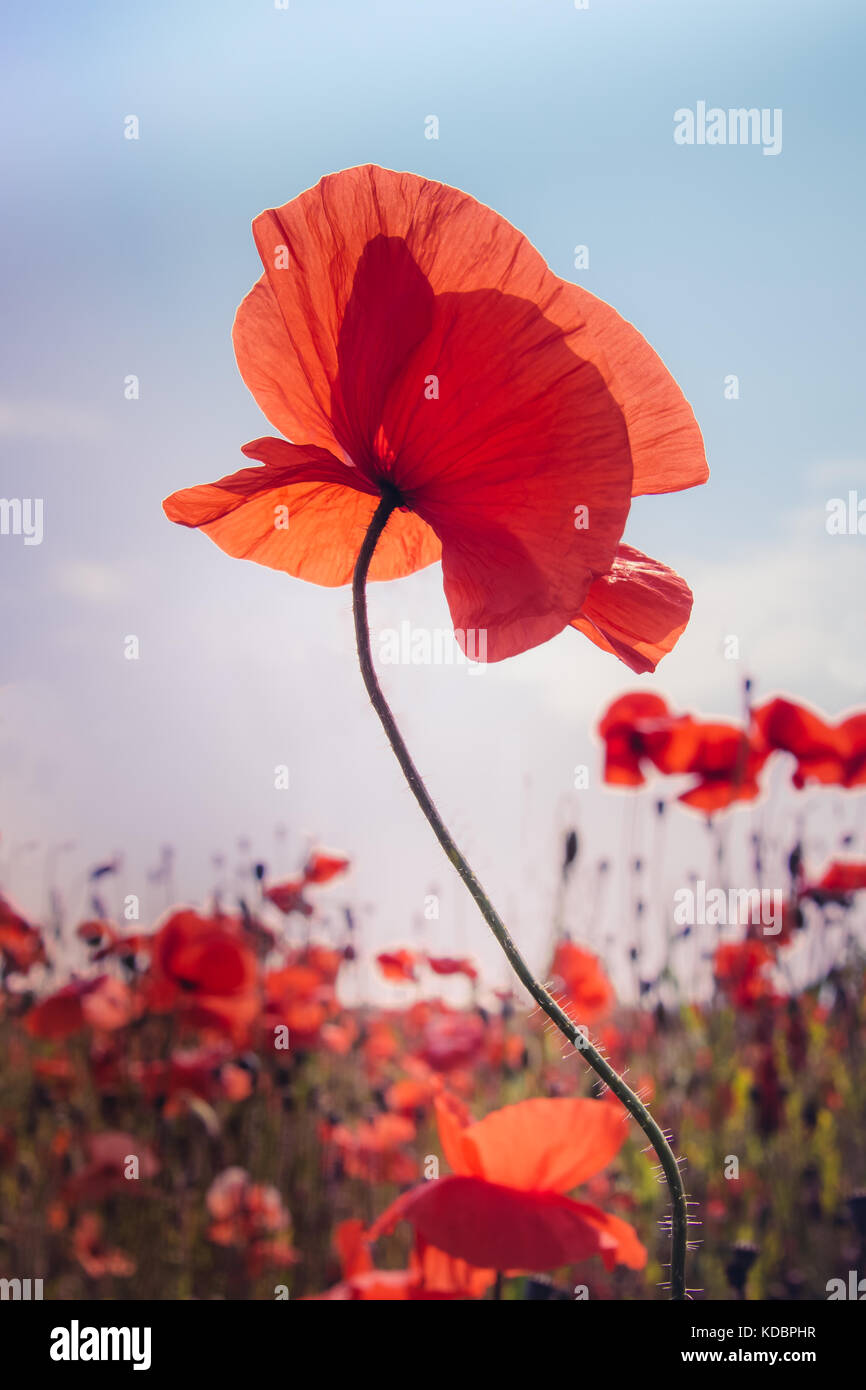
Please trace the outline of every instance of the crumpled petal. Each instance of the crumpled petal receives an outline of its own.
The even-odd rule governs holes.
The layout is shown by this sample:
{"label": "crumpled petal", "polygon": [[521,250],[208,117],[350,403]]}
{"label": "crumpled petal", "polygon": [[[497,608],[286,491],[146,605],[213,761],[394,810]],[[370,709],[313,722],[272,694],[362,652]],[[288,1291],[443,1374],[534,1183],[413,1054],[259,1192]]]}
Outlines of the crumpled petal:
{"label": "crumpled petal", "polygon": [[578,615],[570,623],[603,650],[617,656],[637,673],[653,671],[663,656],[670,652],[687,625],[693,602],[691,590],[684,580],[672,570],[629,546],[619,545],[611,571],[594,581]]}

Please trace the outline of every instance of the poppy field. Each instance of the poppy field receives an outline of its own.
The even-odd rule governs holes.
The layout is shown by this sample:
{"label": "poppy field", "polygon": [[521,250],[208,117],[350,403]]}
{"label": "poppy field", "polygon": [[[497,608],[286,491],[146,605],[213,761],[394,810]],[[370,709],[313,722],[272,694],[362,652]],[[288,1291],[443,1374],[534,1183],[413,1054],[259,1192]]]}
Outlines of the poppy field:
{"label": "poppy field", "polygon": [[[486,991],[473,961],[398,943],[374,956],[385,1002],[345,1004],[341,997],[364,951],[352,913],[352,864],[340,853],[320,848],[289,878],[273,881],[266,864],[251,861],[248,899],[173,909],[134,933],[107,918],[104,867],[92,878],[92,917],[75,922],[59,902],[51,923],[28,922],[5,897],[0,903],[4,1066],[0,1096],[4,1268],[38,1270],[47,1297],[65,1299],[656,1299],[668,1297],[670,1242],[660,1170],[617,1101],[518,990]],[[781,855],[787,877],[784,897],[737,898],[738,920],[705,891],[702,925],[672,906],[665,967],[647,979],[639,943],[633,949],[639,998],[621,1003],[597,954],[551,923],[546,978],[553,996],[652,1107],[685,1159],[689,1208],[688,1278],[695,1297],[784,1301],[852,1297],[851,1278],[866,1256],[866,1191],[857,1184],[866,1114],[863,981],[866,862],[853,856],[847,819],[827,863],[811,863],[807,846],[746,832],[759,874]],[[707,873],[718,856],[712,818],[722,808],[754,799],[764,764],[781,757],[790,765],[789,810],[808,789],[843,798],[847,818],[866,775],[866,714],[835,724],[788,698],[755,707],[747,727],[673,713],[661,698],[635,692],[613,702],[598,723],[605,783],[652,799],[655,818],[708,814]],[[689,997],[686,951],[710,963],[714,988],[700,1000]],[[561,847],[561,889],[586,872],[573,831]],[[77,943],[80,967],[64,982],[55,964],[59,941]],[[633,933],[646,909],[638,864]],[[437,985],[460,982],[462,1001],[446,1003]],[[695,779],[674,799],[665,777]],[[590,866],[612,875],[628,866]]]}

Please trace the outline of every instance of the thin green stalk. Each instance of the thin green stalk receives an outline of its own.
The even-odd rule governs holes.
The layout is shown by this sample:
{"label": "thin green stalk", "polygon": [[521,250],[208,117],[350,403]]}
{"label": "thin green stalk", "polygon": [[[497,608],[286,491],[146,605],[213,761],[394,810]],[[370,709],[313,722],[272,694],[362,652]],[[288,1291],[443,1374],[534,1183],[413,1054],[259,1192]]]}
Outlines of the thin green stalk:
{"label": "thin green stalk", "polygon": [[383,494],[360,549],[353,576],[353,609],[358,656],[366,689],[405,778],[443,850],[459,874],[522,984],[562,1034],[572,1043],[641,1127],[658,1157],[671,1195],[671,1299],[681,1301],[686,1298],[685,1273],[688,1215],[686,1197],[679,1165],[660,1127],[645,1106],[532,973],[480,883],[448,831],[410,755],[379,683],[372,660],[366,597],[366,581],[373,553],[391,514],[400,504],[399,496],[392,492]]}

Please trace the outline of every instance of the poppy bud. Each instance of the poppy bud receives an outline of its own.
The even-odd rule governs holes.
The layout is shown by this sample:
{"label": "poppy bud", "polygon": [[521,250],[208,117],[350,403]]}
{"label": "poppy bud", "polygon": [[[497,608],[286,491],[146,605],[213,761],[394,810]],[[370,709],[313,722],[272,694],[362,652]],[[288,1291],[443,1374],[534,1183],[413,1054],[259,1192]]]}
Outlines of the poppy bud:
{"label": "poppy bud", "polygon": [[729,1285],[740,1298],[744,1297],[747,1278],[758,1256],[757,1246],[747,1242],[741,1242],[734,1246],[731,1257],[726,1267],[726,1275]]}
{"label": "poppy bud", "polygon": [[866,1241],[866,1189],[858,1189],[848,1199],[847,1203],[852,1222],[861,1239]]}

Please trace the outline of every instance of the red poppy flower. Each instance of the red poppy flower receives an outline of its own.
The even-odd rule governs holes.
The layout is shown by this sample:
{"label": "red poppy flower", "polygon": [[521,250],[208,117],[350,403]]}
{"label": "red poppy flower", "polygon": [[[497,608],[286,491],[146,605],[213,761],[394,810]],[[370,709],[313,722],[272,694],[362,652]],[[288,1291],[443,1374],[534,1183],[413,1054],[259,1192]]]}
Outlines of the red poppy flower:
{"label": "red poppy flower", "polygon": [[436,1072],[443,1073],[465,1066],[476,1058],[485,1045],[485,1023],[478,1014],[442,1008],[430,1011],[424,1024],[416,1055]]}
{"label": "red poppy flower", "polygon": [[279,969],[267,972],[264,978],[265,1005],[262,1016],[263,1025],[270,1030],[280,1025],[287,1027],[293,1047],[306,1049],[315,1046],[319,1041],[324,1025],[337,1014],[339,1007],[334,993],[332,977],[309,963],[309,952],[292,958],[289,964]]}
{"label": "red poppy flower", "polygon": [[[208,1101],[225,1096],[240,1100],[250,1093],[252,1078],[246,1068],[232,1066],[233,1051],[226,1043],[213,1046],[173,1050],[168,1059],[135,1064],[130,1068],[133,1079],[137,1081],[150,1099],[196,1097]],[[242,1086],[236,1076],[240,1071],[247,1081]],[[167,1113],[175,1113],[172,1105]]]}
{"label": "red poppy flower", "polygon": [[[86,1142],[87,1163],[70,1178],[63,1190],[64,1199],[71,1202],[98,1200],[104,1197],[122,1192],[132,1195],[143,1195],[146,1190],[145,1183],[159,1172],[159,1162],[148,1144],[125,1132],[112,1130],[99,1132],[89,1136]],[[137,1159],[137,1176],[130,1162],[131,1158]]]}
{"label": "red poppy flower", "polygon": [[411,1118],[431,1105],[437,1092],[437,1082],[431,1077],[426,1079],[422,1077],[405,1077],[390,1085],[385,1094],[385,1103],[391,1112]]}
{"label": "red poppy flower", "polygon": [[45,963],[46,958],[44,946],[40,932],[15,911],[6,899],[0,894],[0,962],[5,961],[10,970],[25,973],[35,964]]}
{"label": "red poppy flower", "polygon": [[477,1123],[467,1125],[460,1109],[443,1097],[436,1104],[441,1147],[455,1175],[422,1183],[396,1199],[370,1231],[371,1240],[389,1231],[401,1220],[409,1220],[420,1238],[479,1268],[515,1271],[557,1268],[599,1253],[609,1269],[617,1262],[642,1269],[647,1254],[630,1225],[590,1204],[574,1201],[565,1194],[600,1171],[617,1154],[627,1133],[623,1113],[610,1102],[579,1099],[531,1099],[495,1111]]}
{"label": "red poppy flower", "polygon": [[134,1000],[129,988],[120,980],[104,975],[93,980],[74,981],[40,1001],[25,1017],[25,1026],[32,1036],[57,1039],[68,1037],[89,1027],[98,1031],[113,1031],[126,1025],[135,1013]]}
{"label": "red poppy flower", "polygon": [[420,1241],[410,1255],[408,1268],[404,1270],[379,1270],[374,1267],[369,1247],[369,1235],[359,1220],[347,1220],[338,1225],[334,1238],[342,1272],[342,1281],[321,1295],[312,1296],[315,1301],[423,1301],[479,1298],[494,1281],[496,1272],[476,1269]]}
{"label": "red poppy flower", "polygon": [[[259,438],[243,450],[263,465],[174,495],[164,503],[169,519],[204,530],[225,551],[327,586],[348,584],[367,527],[383,492],[400,502],[373,555],[370,579],[392,579],[442,560],[445,591],[458,641],[481,659],[498,661],[546,641],[572,623],[638,670],[650,669],[675,640],[688,618],[692,595],[672,571],[620,544],[632,495],[673,491],[705,482],[707,471],[699,429],[678,387],[642,336],[602,301],[554,276],[528,241],[500,216],[454,188],[366,165],[329,176],[293,201],[256,219],[252,231],[266,272],[238,309],[233,338],[241,374],[269,420],[289,439]],[[470,646],[483,632],[487,649]]]}
{"label": "red poppy flower", "polygon": [[80,923],[76,929],[75,934],[91,951],[102,951],[112,946],[120,938],[117,930],[109,923],[100,919],[89,919]]}
{"label": "red poppy flower", "polygon": [[776,995],[773,986],[766,972],[773,959],[772,953],[764,941],[748,938],[740,942],[723,944],[718,947],[713,958],[714,974],[721,988],[735,1007],[748,1010],[761,1001],[771,999]]}
{"label": "red poppy flower", "polygon": [[415,968],[417,961],[416,955],[405,948],[400,948],[392,951],[379,953],[376,957],[376,961],[385,979],[393,983],[402,983],[416,980]]}
{"label": "red poppy flower", "polygon": [[866,861],[841,860],[831,862],[817,881],[803,889],[803,896],[809,896],[819,901],[831,899],[837,900],[849,898],[855,892],[866,889]]}
{"label": "red poppy flower", "polygon": [[213,1219],[207,1233],[209,1240],[218,1245],[244,1249],[249,1272],[254,1275],[267,1266],[281,1266],[296,1263],[299,1257],[290,1242],[291,1218],[284,1206],[278,1190],[272,1186],[253,1182],[245,1169],[233,1167],[225,1170],[212,1182],[206,1197],[207,1209]]}
{"label": "red poppy flower", "polygon": [[130,1277],[136,1273],[136,1263],[123,1250],[108,1247],[103,1239],[101,1218],[94,1212],[82,1212],[72,1234],[73,1253],[87,1276],[93,1279],[107,1277]]}
{"label": "red poppy flower", "polygon": [[346,857],[333,852],[322,850],[316,850],[310,856],[304,869],[304,877],[307,883],[324,884],[348,870],[351,861]]}
{"label": "red poppy flower", "polygon": [[689,717],[673,723],[665,736],[653,750],[654,765],[665,774],[696,774],[699,780],[693,786],[678,797],[684,803],[709,815],[736,802],[753,800],[760,792],[757,776],[766,761],[767,751],[743,729],[726,723],[698,721]]}
{"label": "red poppy flower", "polygon": [[606,783],[630,786],[639,786],[645,783],[643,765],[661,745],[676,719],[661,696],[649,693],[636,692],[619,697],[609,706],[598,726],[598,732],[605,744],[604,779]]}
{"label": "red poppy flower", "polygon": [[312,916],[313,906],[303,897],[303,890],[308,880],[302,875],[271,886],[264,890],[264,897],[276,906],[280,912],[287,915],[293,912],[297,912],[304,916]]}
{"label": "red poppy flower", "polygon": [[581,1024],[591,1024],[610,1011],[615,999],[613,987],[605,974],[597,957],[568,939],[557,944],[551,969],[554,990],[557,995],[564,994],[566,1001]]}
{"label": "red poppy flower", "polygon": [[462,974],[472,981],[477,980],[478,972],[471,960],[465,958],[437,957],[426,956],[426,963],[433,972],[441,976],[446,976],[458,974]]}
{"label": "red poppy flower", "polygon": [[185,908],[172,914],[156,934],[153,942],[152,975],[149,982],[148,1003],[155,1012],[174,1010],[180,1014],[187,1025],[229,1035],[238,1043],[246,1037],[258,1012],[258,966],[255,954],[243,936],[243,927],[239,920],[224,916],[205,917]]}
{"label": "red poppy flower", "polygon": [[801,788],[811,782],[851,788],[866,784],[866,713],[857,713],[834,725],[813,710],[780,696],[753,710],[753,720],[758,733],[768,750],[791,753],[797,761],[792,778],[794,785]]}
{"label": "red poppy flower", "polygon": [[418,1175],[418,1161],[406,1152],[406,1147],[414,1141],[416,1134],[415,1124],[404,1115],[388,1112],[377,1114],[372,1120],[363,1122],[353,1127],[343,1124],[323,1128],[322,1137],[340,1159],[344,1171],[348,1176],[370,1182],[391,1182],[401,1184],[413,1181]]}

